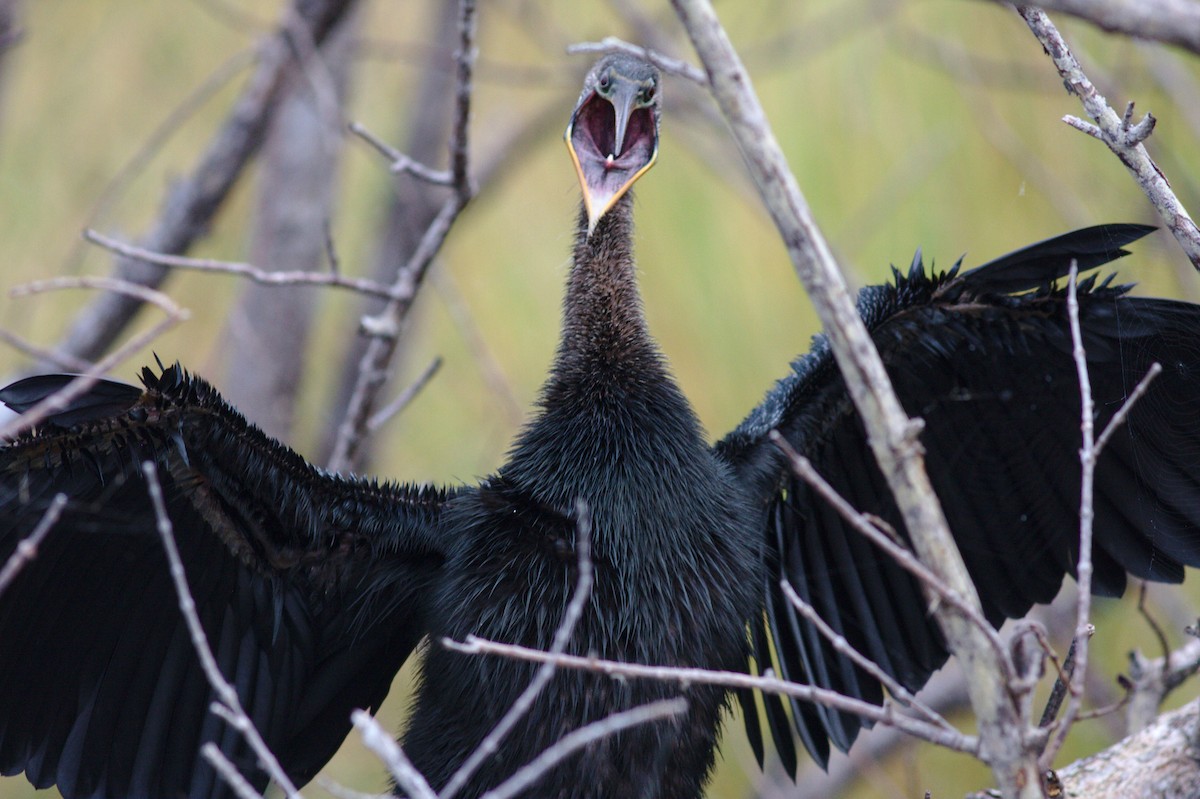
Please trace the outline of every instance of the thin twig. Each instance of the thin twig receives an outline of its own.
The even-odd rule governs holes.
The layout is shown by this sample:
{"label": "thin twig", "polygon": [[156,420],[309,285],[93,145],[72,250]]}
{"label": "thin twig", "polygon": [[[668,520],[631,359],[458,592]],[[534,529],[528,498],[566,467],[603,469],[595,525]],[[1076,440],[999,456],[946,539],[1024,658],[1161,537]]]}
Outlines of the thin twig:
{"label": "thin twig", "polygon": [[237,692],[222,675],[200,620],[175,539],[173,525],[167,511],[155,463],[151,461],[144,461],[142,468],[157,522],[157,527],[169,565],[169,571],[175,586],[179,606],[201,666],[213,691],[220,700],[211,706],[213,712],[223,718],[242,734],[270,778],[275,781],[290,799],[302,799],[295,786],[259,733],[253,722],[243,708]]}
{"label": "thin twig", "polygon": [[830,627],[820,616],[812,606],[801,597],[786,578],[780,580],[780,585],[785,595],[794,608],[813,624],[821,635],[830,641],[836,651],[848,657],[857,665],[881,683],[895,699],[904,705],[911,708],[922,715],[929,721],[948,730],[956,729],[945,718],[921,701],[877,664],[853,647],[845,638]]}
{"label": "thin twig", "polygon": [[353,122],[348,125],[349,131],[362,139],[387,158],[390,163],[389,170],[394,174],[405,173],[432,185],[453,186],[453,176],[449,170],[436,170],[423,164],[389,145],[358,122]]}
{"label": "thin twig", "polygon": [[1087,711],[1081,711],[1076,718],[1076,723],[1102,718],[1118,711],[1130,703],[1133,696],[1132,686],[1126,681],[1119,678],[1118,683],[1124,690],[1123,696],[1107,705]]}
{"label": "thin twig", "polygon": [[362,710],[356,710],[351,713],[352,724],[359,732],[365,746],[377,755],[385,765],[399,788],[405,792],[410,799],[439,799],[425,779],[413,765],[390,733],[383,729],[371,715]]}
{"label": "thin twig", "polygon": [[330,220],[327,215],[323,221],[323,229],[326,255],[330,273],[337,275],[341,274],[340,258],[338,254],[336,245]]}
{"label": "thin twig", "polygon": [[42,362],[67,371],[78,372],[86,371],[94,366],[92,362],[87,361],[37,345],[16,334],[6,330],[0,329],[0,339],[13,348]]}
{"label": "thin twig", "polygon": [[263,795],[254,789],[228,757],[212,742],[207,742],[201,746],[201,755],[217,772],[224,781],[240,799],[263,799]]}
{"label": "thin twig", "polygon": [[[530,683],[495,726],[451,777],[440,794],[439,799],[452,799],[484,762],[498,751],[499,745],[520,719],[526,716],[537,698],[552,678],[557,666],[551,661],[544,661]],[[590,512],[583,500],[576,502],[576,520],[577,580],[574,593],[566,608],[554,635],[548,653],[554,655],[563,653],[572,636],[591,593],[593,582],[593,566],[590,550],[591,523]]]}
{"label": "thin twig", "polygon": [[944,582],[893,535],[884,531],[868,516],[859,512],[819,474],[808,459],[798,453],[777,430],[769,434],[770,440],[787,456],[792,471],[810,486],[861,534],[891,557],[896,563],[907,571],[942,600],[952,605],[985,632],[997,652],[1002,654],[1006,647],[997,632],[982,615]]}
{"label": "thin twig", "polygon": [[661,719],[679,715],[687,711],[688,703],[681,697],[655,701],[628,710],[616,713],[572,731],[541,752],[534,760],[519,769],[499,786],[484,793],[480,799],[510,799],[526,790],[558,763],[576,751],[596,741],[632,727]]}
{"label": "thin twig", "polygon": [[347,289],[361,294],[390,300],[404,298],[395,287],[389,287],[370,280],[342,276],[338,272],[286,271],[269,271],[248,263],[196,258],[154,252],[109,237],[89,228],[82,233],[85,239],[115,253],[131,259],[177,269],[230,274],[246,278],[258,284],[287,286],[310,285]]}
{"label": "thin twig", "polygon": [[367,423],[367,432],[374,432],[404,410],[425,387],[440,369],[444,360],[439,356],[434,358],[421,374],[390,403],[370,417]]}
{"label": "thin twig", "polygon": [[1154,119],[1150,114],[1140,123],[1134,124],[1132,120],[1133,103],[1128,106],[1124,115],[1118,115],[1087,77],[1059,31],[1041,9],[1033,6],[1018,6],[1017,10],[1052,59],[1069,92],[1078,96],[1095,125],[1091,126],[1073,117],[1065,117],[1064,121],[1102,140],[1128,169],[1174,236],[1195,268],[1200,269],[1200,231],[1170,186],[1164,174],[1147,152],[1144,141],[1153,129]]}
{"label": "thin twig", "polygon": [[1092,551],[1094,512],[1094,483],[1096,460],[1094,429],[1094,404],[1080,325],[1077,283],[1078,265],[1073,258],[1068,276],[1067,311],[1072,344],[1072,354],[1076,367],[1081,403],[1080,411],[1082,442],[1080,451],[1081,481],[1079,508],[1079,551],[1076,569],[1076,582],[1078,586],[1075,631],[1073,638],[1076,662],[1075,671],[1068,684],[1070,694],[1062,721],[1047,745],[1039,761],[1044,770],[1050,768],[1080,710],[1088,660],[1091,590],[1093,567]]}
{"label": "thin twig", "polygon": [[[1119,32],[1136,39],[1154,40],[1183,47],[1200,55],[1200,5],[1193,0],[1039,0],[1039,6],[1045,10],[1063,12],[1087,21],[1109,32]],[[1007,5],[1006,0],[996,0]]]}
{"label": "thin twig", "polygon": [[1129,394],[1121,406],[1113,415],[1095,442],[1095,454],[1098,458],[1116,430],[1120,425],[1124,423],[1129,413],[1137,402],[1143,397],[1152,381],[1162,373],[1162,365],[1156,362],[1151,364],[1147,372]]}
{"label": "thin twig", "polygon": [[704,71],[682,60],[667,56],[649,48],[636,45],[610,35],[599,42],[587,42],[570,45],[567,49],[568,54],[592,54],[623,53],[632,55],[652,63],[664,72],[681,77],[707,88],[709,84],[708,78]]}
{"label": "thin twig", "polygon": [[331,471],[339,472],[353,465],[362,447],[373,408],[389,374],[389,365],[397,345],[398,331],[434,257],[441,247],[452,225],[473,195],[474,188],[468,174],[468,126],[470,115],[473,68],[476,55],[476,0],[459,0],[459,40],[456,55],[456,102],[449,147],[452,181],[451,194],[428,227],[412,255],[399,272],[394,283],[400,299],[392,299],[378,316],[369,319],[364,327],[374,327],[384,334],[373,336],[360,361],[358,375],[327,466]]}
{"label": "thin twig", "polygon": [[1072,352],[1080,388],[1082,442],[1080,452],[1081,467],[1079,557],[1076,567],[1076,581],[1078,589],[1074,643],[1076,650],[1076,667],[1069,684],[1069,697],[1061,722],[1038,761],[1044,770],[1049,768],[1081,710],[1088,658],[1088,642],[1093,628],[1090,622],[1091,590],[1094,567],[1092,555],[1094,512],[1094,487],[1096,466],[1102,449],[1148,388],[1150,383],[1161,371],[1161,366],[1155,362],[1106,425],[1098,438],[1094,434],[1094,404],[1080,324],[1077,284],[1078,268],[1073,261],[1068,276],[1067,311],[1072,343]]}
{"label": "thin twig", "polygon": [[1161,653],[1164,658],[1169,657],[1171,650],[1165,632],[1148,608],[1146,602],[1148,595],[1148,585],[1147,581],[1141,581],[1138,593],[1137,610],[1149,627],[1159,643]]}
{"label": "thin twig", "polygon": [[553,662],[558,668],[568,668],[604,674],[610,677],[647,679],[691,685],[713,685],[728,688],[742,688],[789,696],[799,700],[816,703],[837,710],[855,714],[873,723],[894,725],[910,734],[957,751],[979,755],[979,739],[894,711],[894,704],[886,701],[883,706],[814,686],[785,681],[773,676],[769,670],[757,676],[739,672],[628,663],[592,657],[564,654],[555,655],[541,650],[468,636],[462,643],[444,637],[440,643],[450,650],[466,654],[488,654],[539,663]]}
{"label": "thin twig", "polygon": [[68,499],[66,494],[58,493],[53,499],[32,531],[20,541],[0,572],[0,595],[2,595],[26,564],[37,556],[38,547],[59,519]]}
{"label": "thin twig", "polygon": [[16,299],[54,291],[73,289],[98,289],[132,296],[143,302],[156,304],[169,315],[178,315],[184,312],[168,295],[144,285],[116,278],[101,276],[62,276],[33,281],[13,287],[9,292],[10,297]]}
{"label": "thin twig", "polygon": [[433,287],[442,301],[453,323],[464,342],[487,387],[488,394],[494,406],[513,429],[519,427],[525,417],[525,407],[517,395],[511,380],[491,349],[488,336],[481,331],[479,322],[459,288],[451,270],[437,270],[429,276]]}

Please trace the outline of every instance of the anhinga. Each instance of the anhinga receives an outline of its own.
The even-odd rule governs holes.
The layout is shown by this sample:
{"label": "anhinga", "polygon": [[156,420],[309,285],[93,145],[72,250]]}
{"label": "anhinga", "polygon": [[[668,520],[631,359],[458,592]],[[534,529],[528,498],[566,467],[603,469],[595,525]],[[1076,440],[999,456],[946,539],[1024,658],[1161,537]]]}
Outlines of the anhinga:
{"label": "anhinga", "polygon": [[[638,663],[747,670],[752,656],[791,678],[879,702],[881,685],[833,648],[781,595],[783,576],[847,640],[910,688],[920,687],[948,656],[919,586],[795,477],[767,433],[777,429],[851,502],[906,534],[825,341],[821,337],[735,431],[711,447],[646,328],[635,281],[629,187],[657,158],[660,75],[640,60],[612,55],[591,69],[566,134],[583,192],[560,343],[535,416],[516,440],[508,463],[479,485],[434,490],[323,473],[246,422],[211,387],[177,367],[143,371],[144,390],[107,382],[0,451],[0,562],[8,556],[61,491],[70,503],[40,551],[0,598],[0,768],[73,797],[230,796],[198,754],[200,743],[213,740],[261,785],[266,781],[237,734],[208,711],[210,694],[178,611],[139,463],[156,461],[197,608],[220,666],[288,772],[305,782],[328,760],[347,733],[350,709],[379,707],[398,668],[426,635],[419,688],[403,745],[434,787],[442,786],[530,681],[532,665],[449,652],[435,642],[474,635],[536,647],[548,646],[576,582],[578,515],[586,508],[596,583],[568,650]],[[918,255],[907,274],[861,293],[859,305],[907,411],[923,418],[927,465],[990,621],[997,624],[1053,597],[1077,562],[1079,395],[1062,280],[1073,260],[1085,271],[1117,258],[1149,227],[1110,224],[1060,236],[966,272],[928,273]],[[1120,595],[1129,575],[1172,582],[1200,560],[1199,306],[1128,296],[1126,287],[1089,279],[1080,283],[1080,315],[1099,422],[1104,424],[1154,361],[1165,369],[1110,442],[1097,468],[1095,590]],[[579,726],[649,700],[683,693],[687,714],[603,739],[558,765],[526,796],[697,798],[706,782],[729,693],[562,670],[460,795],[477,796]],[[851,744],[862,722],[823,708],[766,699],[768,729],[786,762],[795,767],[792,726],[814,758]],[[68,377],[47,375],[13,384],[0,397],[20,411],[62,386]],[[754,720],[747,726],[761,757],[762,737]]]}

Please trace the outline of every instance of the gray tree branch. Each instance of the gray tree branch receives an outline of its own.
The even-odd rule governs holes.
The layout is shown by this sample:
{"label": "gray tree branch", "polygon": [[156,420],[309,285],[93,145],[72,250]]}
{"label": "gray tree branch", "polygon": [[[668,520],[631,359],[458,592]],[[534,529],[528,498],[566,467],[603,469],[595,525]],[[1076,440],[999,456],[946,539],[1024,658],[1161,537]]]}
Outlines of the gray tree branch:
{"label": "gray tree branch", "polygon": [[1200,231],[1172,189],[1163,172],[1151,158],[1144,144],[1154,128],[1155,120],[1150,114],[1136,124],[1132,120],[1133,104],[1128,105],[1124,115],[1118,115],[1087,77],[1059,31],[1041,9],[1033,6],[1017,6],[1018,11],[1053,61],[1069,92],[1078,96],[1088,115],[1095,124],[1090,124],[1071,116],[1065,117],[1064,121],[1104,142],[1130,172],[1196,269],[1200,270]]}
{"label": "gray tree branch", "polygon": [[[747,73],[707,0],[672,0],[708,73],[713,91],[788,250],[794,266],[821,319],[853,399],[863,419],[871,447],[894,495],[919,556],[940,578],[973,607],[979,607],[978,596],[955,545],[924,468],[918,434],[921,426],[908,418],[899,403],[827,245],[814,224],[806,202],[771,131]],[[1025,726],[1007,686],[1012,669],[976,624],[948,604],[937,604],[934,613],[952,651],[964,665],[980,730],[982,758],[991,766],[1004,796],[1037,799],[1041,794],[1037,762],[1024,736]]]}
{"label": "gray tree branch", "polygon": [[1179,46],[1200,54],[1200,3],[1195,0],[1043,0],[1038,4],[1044,10],[1066,13],[1091,23],[1107,31]]}

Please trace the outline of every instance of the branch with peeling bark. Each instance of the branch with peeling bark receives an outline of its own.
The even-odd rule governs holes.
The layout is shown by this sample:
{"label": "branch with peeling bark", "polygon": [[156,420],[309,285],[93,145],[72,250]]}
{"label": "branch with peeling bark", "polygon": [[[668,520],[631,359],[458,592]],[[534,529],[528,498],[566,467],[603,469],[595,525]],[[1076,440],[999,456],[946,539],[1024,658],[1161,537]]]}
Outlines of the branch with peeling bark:
{"label": "branch with peeling bark", "polygon": [[[1038,4],[1044,10],[1066,13],[1089,22],[1106,31],[1119,33],[1138,38],[1152,40],[1179,46],[1200,54],[1200,4],[1193,0],[1044,0]],[[1006,0],[996,0],[1008,5]]]}
{"label": "branch with peeling bark", "polygon": [[1133,120],[1133,103],[1129,104],[1123,115],[1118,115],[1087,77],[1062,36],[1046,14],[1039,7],[1019,6],[1018,11],[1053,61],[1068,90],[1078,96],[1094,125],[1071,116],[1064,117],[1064,121],[1105,143],[1131,173],[1195,268],[1200,269],[1200,231],[1172,189],[1163,172],[1151,158],[1143,143],[1153,130],[1155,119],[1150,115],[1136,124]]}
{"label": "branch with peeling bark", "polygon": [[[872,448],[921,559],[976,611],[980,603],[927,476],[917,436],[921,427],[903,412],[826,242],[820,234],[754,92],[750,79],[710,4],[704,0],[672,0],[706,70],[715,96],[788,250],[796,270],[821,319],[855,405],[863,419]],[[1012,669],[981,628],[949,604],[938,604],[934,613],[952,651],[965,664],[984,754],[1006,796],[1034,798],[1041,794],[1036,759],[1023,740],[1023,724],[1006,686]]]}
{"label": "branch with peeling bark", "polygon": [[[1054,776],[1059,789],[1057,796],[1073,799],[1109,799],[1154,798],[1183,799],[1200,795],[1200,701],[1194,701],[1183,707],[1161,716],[1149,727],[1115,744],[1104,751],[1078,761],[1057,772]],[[991,799],[995,794],[985,793],[971,794],[968,799]]]}

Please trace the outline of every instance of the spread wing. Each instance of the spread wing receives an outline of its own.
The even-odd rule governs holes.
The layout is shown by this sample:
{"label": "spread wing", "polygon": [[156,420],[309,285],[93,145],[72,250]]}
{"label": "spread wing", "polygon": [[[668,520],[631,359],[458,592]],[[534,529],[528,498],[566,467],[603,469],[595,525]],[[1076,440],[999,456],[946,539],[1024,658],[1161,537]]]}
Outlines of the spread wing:
{"label": "spread wing", "polygon": [[[963,274],[926,275],[919,253],[908,276],[862,292],[859,306],[907,413],[923,418],[927,469],[990,621],[997,625],[1055,597],[1065,574],[1074,574],[1078,552],[1080,401],[1063,286],[1054,286],[1075,258],[1083,271],[1127,254],[1119,248],[1151,230],[1134,224],[1085,229],[1037,244]],[[828,348],[821,340],[717,448],[759,504],[767,554],[766,622],[757,633],[760,662],[774,650],[783,676],[879,703],[881,685],[839,654],[789,605],[778,584],[785,577],[832,627],[911,690],[920,687],[948,656],[916,581],[847,524],[790,471],[766,435],[777,428],[855,508],[882,517],[907,536]],[[1080,283],[1080,317],[1100,431],[1155,361],[1164,369],[1103,453],[1096,472],[1094,591],[1112,596],[1123,593],[1127,573],[1146,580],[1179,582],[1187,565],[1200,565],[1200,425],[1196,424],[1196,399],[1200,394],[1200,305],[1128,296],[1127,288],[1089,279]],[[828,757],[828,741],[848,749],[862,724],[856,717],[802,704],[792,711],[802,741],[819,762]],[[781,705],[768,697],[769,722],[784,758],[796,762]]]}
{"label": "spread wing", "polygon": [[[5,563],[59,493],[67,496],[65,511],[29,562],[0,596],[0,773],[25,773],[38,788],[56,784],[65,797],[214,797],[231,795],[197,753],[202,743],[213,740],[261,789],[267,782],[240,736],[207,709],[213,699],[178,606],[140,463],[156,461],[174,531],[200,618],[221,670],[288,773],[303,784],[330,758],[348,732],[351,709],[378,707],[400,665],[424,633],[422,600],[441,568],[446,543],[437,526],[446,492],[345,479],[321,472],[247,423],[206,384],[174,366],[158,374],[144,370],[145,390],[104,382],[33,432],[0,447],[0,564]],[[0,390],[0,400],[22,411],[72,379],[65,376],[43,376]]]}

